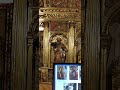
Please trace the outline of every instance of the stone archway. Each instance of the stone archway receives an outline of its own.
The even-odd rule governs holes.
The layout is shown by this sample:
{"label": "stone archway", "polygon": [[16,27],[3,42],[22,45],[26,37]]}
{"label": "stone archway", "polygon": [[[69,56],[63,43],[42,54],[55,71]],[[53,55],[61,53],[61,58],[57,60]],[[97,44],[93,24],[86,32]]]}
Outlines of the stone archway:
{"label": "stone archway", "polygon": [[[105,90],[118,90],[119,88],[120,83],[118,82],[119,80],[120,79],[116,77],[119,77],[119,74],[118,74],[120,70],[118,69],[119,65],[118,64],[120,54],[119,56],[118,52],[119,53],[118,49],[119,51],[119,46],[116,45],[119,45],[119,28],[120,26],[118,20],[119,22],[120,16],[119,18],[120,12],[120,2],[117,3],[117,4],[112,7],[104,19],[104,24],[101,34],[101,63],[103,64],[100,69],[104,71],[101,71],[101,75],[104,75],[100,77],[103,79],[104,78],[105,80],[104,81],[100,80],[102,81],[101,85],[101,87],[102,85]],[[117,69],[116,67],[117,65]],[[104,84],[106,85],[103,85]]]}
{"label": "stone archway", "polygon": [[120,66],[119,64],[120,62],[120,51],[119,53],[120,49],[120,23],[119,22],[115,22],[111,24],[113,25],[110,26],[110,31],[109,31],[111,36],[112,42],[111,41],[111,46],[108,58],[107,62],[108,60],[107,65],[108,69],[107,69],[109,74],[110,72],[109,71],[111,71],[112,77],[112,90],[118,90],[118,89],[120,85],[119,80],[120,80],[119,76],[120,78],[120,73],[119,75],[120,69],[119,70]]}

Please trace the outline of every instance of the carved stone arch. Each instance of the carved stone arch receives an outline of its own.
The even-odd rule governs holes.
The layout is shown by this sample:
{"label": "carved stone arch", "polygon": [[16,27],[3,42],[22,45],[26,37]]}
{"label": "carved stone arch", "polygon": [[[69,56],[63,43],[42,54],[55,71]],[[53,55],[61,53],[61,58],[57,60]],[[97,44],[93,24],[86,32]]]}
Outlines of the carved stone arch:
{"label": "carved stone arch", "polygon": [[106,60],[107,58],[106,62],[108,59],[108,57],[111,46],[112,39],[109,31],[111,30],[109,30],[111,25],[110,25],[114,17],[116,17],[117,14],[120,13],[120,0],[119,2],[115,4],[115,5],[110,8],[107,14],[104,19],[104,23],[102,27],[101,36],[101,48],[103,48],[107,50],[106,54],[107,56]]}
{"label": "carved stone arch", "polygon": [[39,20],[40,16],[38,12],[33,18],[32,21],[29,26],[29,32],[33,32],[37,30],[37,26],[39,25]]}
{"label": "carved stone arch", "polygon": [[109,25],[112,19],[116,14],[117,13],[120,11],[120,0],[119,2],[115,4],[115,5],[110,8],[107,14],[108,15],[105,15],[103,27],[102,32],[104,33],[108,33],[109,29]]}
{"label": "carved stone arch", "polygon": [[[112,38],[110,32],[110,28],[112,21],[120,12],[120,1],[111,8],[110,9],[106,16],[105,15],[104,22],[101,34],[101,47],[107,49],[107,53],[106,53],[108,57],[111,46]],[[107,59],[108,59],[108,58],[107,57]]]}
{"label": "carved stone arch", "polygon": [[[113,86],[112,78],[113,74],[112,72],[113,66],[113,59],[111,62],[109,59],[110,49],[111,51],[112,38],[110,32],[110,30],[111,24],[113,20],[120,12],[120,1],[117,3],[109,9],[108,13],[105,15],[104,19],[104,23],[102,27],[101,36],[101,62],[102,62],[104,63],[103,68],[105,64],[107,66],[103,69],[106,70],[105,73],[104,79],[105,77],[106,79],[105,83],[104,81],[102,82],[106,84],[105,90],[114,90],[112,86]],[[117,80],[119,80],[118,78]]]}
{"label": "carved stone arch", "polygon": [[118,2],[118,3],[114,5],[114,6],[110,8],[107,14],[104,19],[104,23],[102,27],[101,36],[101,46],[102,48],[106,48],[107,50],[107,56],[109,53],[111,41],[111,36],[109,32],[109,29],[111,25],[109,24],[111,23],[113,18],[120,12],[120,2]]}

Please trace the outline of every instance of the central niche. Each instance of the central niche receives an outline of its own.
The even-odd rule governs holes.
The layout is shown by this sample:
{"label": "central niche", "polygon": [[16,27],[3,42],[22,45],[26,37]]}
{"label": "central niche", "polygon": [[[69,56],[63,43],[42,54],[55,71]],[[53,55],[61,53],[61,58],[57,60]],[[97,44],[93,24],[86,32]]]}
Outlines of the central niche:
{"label": "central niche", "polygon": [[67,58],[68,45],[67,47],[68,42],[67,44],[67,38],[65,37],[63,37],[62,33],[61,35],[57,34],[56,34],[54,35],[50,38],[50,44],[51,42],[50,46],[51,44],[50,48],[51,46],[50,51],[50,59],[51,63],[64,63],[67,61],[66,58],[67,60],[66,56]]}
{"label": "central niche", "polygon": [[79,27],[77,26],[81,23],[80,22],[76,22],[76,23],[72,21],[52,21],[50,22],[45,22],[44,25],[44,31],[39,31],[40,35],[39,33],[40,41],[39,39],[40,45],[40,53],[42,57],[39,59],[43,59],[42,60],[41,64],[42,63],[44,67],[47,67],[52,68],[53,63],[73,63],[80,62],[80,55],[79,55],[81,51],[80,52],[81,47],[80,38],[80,25]]}
{"label": "central niche", "polygon": [[67,38],[68,34],[67,36],[68,32],[67,34],[68,30],[67,32],[68,29],[67,22],[57,22],[54,21],[50,23],[50,36],[49,40],[50,44],[50,60],[51,66],[52,68],[52,63],[63,63],[67,62],[68,48],[68,36]]}
{"label": "central niche", "polygon": [[40,39],[39,38],[40,48],[40,53],[42,57],[40,58],[42,61],[40,65],[43,65],[40,68],[40,78],[41,76],[40,82],[42,83],[51,82],[52,80],[52,75],[53,63],[80,63],[81,61],[80,55],[81,49],[81,45],[80,38],[81,40],[80,33],[80,26],[77,26],[81,23],[80,22],[74,23],[76,22],[64,21],[53,21],[49,22],[45,22],[44,25],[44,31],[39,31],[40,35],[39,33]]}

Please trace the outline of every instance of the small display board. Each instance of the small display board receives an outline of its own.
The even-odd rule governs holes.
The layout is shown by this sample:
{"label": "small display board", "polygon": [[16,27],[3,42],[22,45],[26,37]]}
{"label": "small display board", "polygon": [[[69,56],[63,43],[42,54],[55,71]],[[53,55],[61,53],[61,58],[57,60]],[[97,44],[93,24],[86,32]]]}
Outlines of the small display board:
{"label": "small display board", "polygon": [[55,63],[53,66],[53,72],[54,70],[53,76],[53,80],[54,78],[53,83],[53,90],[81,90],[81,64],[70,63],[66,63],[62,64],[64,63],[58,63],[60,64]]}

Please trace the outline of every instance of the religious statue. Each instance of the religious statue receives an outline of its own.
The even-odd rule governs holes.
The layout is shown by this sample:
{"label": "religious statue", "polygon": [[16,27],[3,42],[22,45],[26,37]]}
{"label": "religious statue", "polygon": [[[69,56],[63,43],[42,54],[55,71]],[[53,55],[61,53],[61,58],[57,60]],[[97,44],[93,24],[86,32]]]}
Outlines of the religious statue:
{"label": "religious statue", "polygon": [[59,37],[57,37],[56,42],[52,42],[51,45],[53,47],[54,55],[54,63],[64,63],[66,58],[66,53],[67,51],[65,46],[61,41],[63,40]]}

